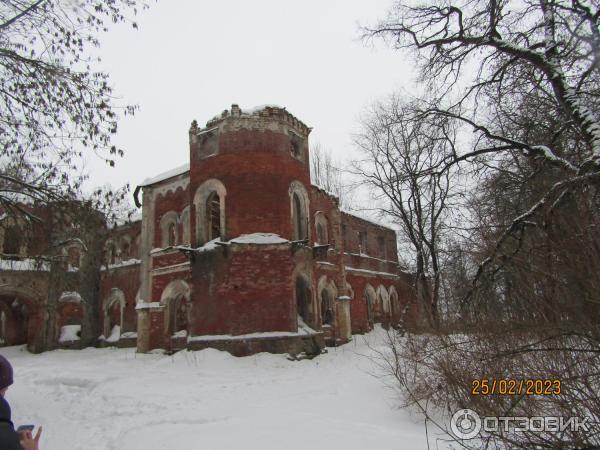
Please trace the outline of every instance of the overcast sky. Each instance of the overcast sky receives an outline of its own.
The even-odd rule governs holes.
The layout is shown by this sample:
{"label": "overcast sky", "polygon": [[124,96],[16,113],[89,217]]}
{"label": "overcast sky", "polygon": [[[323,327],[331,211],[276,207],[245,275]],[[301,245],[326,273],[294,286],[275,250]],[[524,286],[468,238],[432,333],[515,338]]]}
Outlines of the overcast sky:
{"label": "overcast sky", "polygon": [[127,152],[114,168],[107,167],[96,158],[89,159],[86,168],[94,185],[110,183],[114,188],[128,182],[134,187],[144,179],[187,162],[189,157],[188,128],[195,118],[201,126],[235,102],[243,109],[263,104],[276,104],[284,107],[313,129],[310,138],[311,147],[317,142],[334,153],[337,159],[348,159],[352,146],[352,133],[356,132],[360,113],[375,100],[400,89],[410,91],[415,76],[410,59],[380,43],[371,47],[360,40],[359,25],[371,24],[384,17],[391,4],[390,0],[251,0],[206,1],[202,0],[160,0],[138,16],[139,31],[121,23],[101,38],[102,69],[109,73],[113,84],[122,101],[139,105],[136,115],[122,120],[116,142]]}

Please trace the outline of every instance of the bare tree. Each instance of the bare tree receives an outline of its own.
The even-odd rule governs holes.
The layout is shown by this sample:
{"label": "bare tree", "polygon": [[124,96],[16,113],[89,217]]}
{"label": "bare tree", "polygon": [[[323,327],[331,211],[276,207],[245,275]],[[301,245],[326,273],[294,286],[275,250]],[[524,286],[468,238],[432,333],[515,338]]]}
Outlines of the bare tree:
{"label": "bare tree", "polygon": [[312,183],[338,199],[340,206],[344,207],[349,206],[350,199],[348,198],[349,188],[344,178],[344,172],[339,161],[335,161],[332,155],[331,151],[327,150],[318,143],[311,148],[310,155],[311,177]]}
{"label": "bare tree", "polygon": [[112,144],[112,137],[117,132],[118,111],[128,114],[134,112],[135,107],[115,104],[107,74],[93,70],[88,50],[99,45],[98,34],[106,30],[107,24],[128,21],[135,27],[126,14],[136,14],[139,0],[104,1],[100,0],[0,0],[0,208],[4,214],[28,215],[31,211],[21,206],[25,203],[46,203],[73,199],[83,178],[77,175],[76,169],[83,152],[93,152],[114,166],[114,156],[122,155],[122,151]]}
{"label": "bare tree", "polygon": [[375,105],[371,113],[363,122],[363,132],[357,136],[356,143],[365,156],[361,161],[356,161],[354,166],[360,178],[373,187],[384,202],[381,208],[384,213],[394,218],[400,227],[401,239],[410,243],[415,256],[415,286],[418,298],[425,309],[430,326],[437,328],[439,324],[439,304],[442,268],[440,247],[444,230],[444,222],[448,217],[448,209],[453,194],[451,190],[452,171],[446,171],[439,176],[429,169],[440,165],[452,151],[456,133],[448,120],[434,122],[421,117],[420,110],[416,103],[405,102],[393,95],[388,101]]}
{"label": "bare tree", "polygon": [[[394,345],[392,370],[411,401],[441,406],[450,414],[458,408],[471,408],[486,416],[538,416],[587,417],[597,423],[600,413],[597,391],[600,336],[600,303],[598,299],[600,248],[599,236],[600,126],[597,114],[599,104],[600,6],[597,2],[539,0],[520,2],[445,1],[426,4],[396,4],[387,20],[365,33],[370,37],[382,36],[399,48],[412,49],[420,64],[423,80],[438,100],[421,111],[421,120],[453,123],[472,133],[472,140],[451,147],[443,159],[423,167],[422,174],[443,174],[457,165],[471,174],[470,221],[462,226],[465,252],[455,274],[454,290],[464,290],[465,273],[474,282],[464,297],[466,334],[414,337]],[[460,443],[467,448],[595,448],[600,442],[597,429],[587,433],[485,432],[474,440]],[[474,380],[508,379],[562,379],[563,395],[473,395],[469,388]]]}
{"label": "bare tree", "polygon": [[[504,2],[449,2],[418,6],[398,3],[386,21],[366,32],[369,37],[382,36],[392,41],[396,46],[415,50],[421,63],[422,77],[436,93],[443,94],[439,106],[427,109],[426,115],[456,120],[472,130],[475,136],[472,147],[465,151],[456,151],[431,169],[443,171],[451,165],[486,155],[494,155],[501,158],[513,151],[543,160],[561,171],[562,176],[540,196],[527,212],[516,217],[506,230],[506,235],[512,235],[545,205],[553,203],[576,184],[597,183],[600,177],[600,123],[594,112],[598,110],[600,41],[598,29],[600,14],[595,1],[588,5],[577,2],[542,0],[515,5]],[[528,129],[553,127],[546,139],[539,139],[543,135],[523,134],[523,127],[513,127],[512,132],[503,126],[511,115],[529,103],[543,105],[547,117],[532,116]],[[469,72],[473,66],[479,67],[474,76]],[[493,257],[483,262],[484,267],[493,261]]]}

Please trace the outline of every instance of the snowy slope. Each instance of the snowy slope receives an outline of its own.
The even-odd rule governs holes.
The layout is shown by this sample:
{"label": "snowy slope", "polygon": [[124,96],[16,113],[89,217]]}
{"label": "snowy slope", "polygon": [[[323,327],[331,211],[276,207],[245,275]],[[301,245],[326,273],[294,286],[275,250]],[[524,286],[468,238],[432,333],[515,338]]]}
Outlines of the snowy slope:
{"label": "snowy slope", "polygon": [[374,354],[370,347],[380,342],[382,330],[364,336],[355,336],[354,341],[315,359],[293,362],[280,355],[262,354],[241,358],[211,349],[195,352],[183,351],[171,356],[156,354],[136,354],[133,349],[88,349],[81,351],[60,350],[32,356],[20,347],[4,348],[0,350],[14,365],[16,381],[7,394],[16,424],[31,423],[44,425],[43,450],[108,449],[112,450],[227,449],[273,450],[288,449],[332,450],[427,449],[422,421],[405,410],[397,408],[398,402],[393,391],[374,375],[377,371],[367,356]]}

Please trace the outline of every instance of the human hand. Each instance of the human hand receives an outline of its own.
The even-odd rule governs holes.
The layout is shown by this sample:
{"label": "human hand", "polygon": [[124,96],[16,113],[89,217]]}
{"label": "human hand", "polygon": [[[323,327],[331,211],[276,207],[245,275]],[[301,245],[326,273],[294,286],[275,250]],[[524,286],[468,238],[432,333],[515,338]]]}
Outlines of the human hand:
{"label": "human hand", "polygon": [[36,437],[32,437],[31,431],[24,431],[19,433],[20,443],[23,450],[39,450],[39,442],[41,435],[42,427],[40,426],[35,436]]}

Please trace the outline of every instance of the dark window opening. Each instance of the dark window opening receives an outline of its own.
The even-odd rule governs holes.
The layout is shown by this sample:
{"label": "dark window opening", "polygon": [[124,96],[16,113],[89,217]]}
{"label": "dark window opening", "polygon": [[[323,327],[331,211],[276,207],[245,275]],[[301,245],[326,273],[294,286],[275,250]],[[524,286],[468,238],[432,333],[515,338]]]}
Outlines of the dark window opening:
{"label": "dark window opening", "polygon": [[180,295],[172,302],[171,315],[171,330],[172,334],[182,331],[187,331],[188,327],[188,320],[187,301],[184,295]]}
{"label": "dark window opening", "polygon": [[117,258],[117,254],[116,256],[117,250],[116,252],[116,247],[114,244],[110,244],[108,248],[108,260],[109,264],[116,264]]}
{"label": "dark window opening", "polygon": [[207,226],[208,234],[208,241],[221,237],[221,219],[220,221],[221,213],[221,208],[220,199],[219,195],[215,191],[208,196],[207,202],[207,218],[208,222]]}
{"label": "dark window opening", "polygon": [[298,277],[296,280],[296,293],[297,313],[304,322],[308,324],[310,323],[310,308],[311,294],[310,287],[307,281],[302,277]]}
{"label": "dark window opening", "polygon": [[331,325],[333,322],[333,303],[329,292],[326,288],[321,291],[321,305],[322,321],[323,325]]}
{"label": "dark window opening", "polygon": [[304,240],[308,239],[306,221],[303,212],[302,203],[297,193],[293,193],[293,212],[294,228],[295,240]]}
{"label": "dark window opening", "polygon": [[168,246],[172,246],[176,245],[176,227],[175,223],[170,223],[168,227]]}
{"label": "dark window opening", "polygon": [[297,158],[301,157],[300,156],[299,144],[292,139],[290,143],[290,151],[293,156]]}
{"label": "dark window opening", "polygon": [[359,239],[360,253],[366,254],[367,252],[367,232],[365,231],[360,231],[358,234]]}
{"label": "dark window opening", "polygon": [[11,226],[5,229],[4,238],[3,252],[6,254],[14,254],[16,255],[20,253],[22,242],[22,235],[19,227],[15,226]]}
{"label": "dark window opening", "polygon": [[124,258],[126,258],[130,256],[130,244],[127,242],[123,242],[121,248],[121,256]]}
{"label": "dark window opening", "polygon": [[385,238],[380,236],[378,239],[379,254],[382,259],[387,259],[387,248]]}
{"label": "dark window opening", "polygon": [[327,244],[327,239],[326,230],[323,224],[318,222],[317,227],[317,233],[318,243],[321,244]]}
{"label": "dark window opening", "polygon": [[73,267],[78,268],[80,264],[80,252],[79,248],[75,247],[70,247],[68,250],[68,260],[69,264]]}

